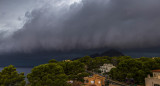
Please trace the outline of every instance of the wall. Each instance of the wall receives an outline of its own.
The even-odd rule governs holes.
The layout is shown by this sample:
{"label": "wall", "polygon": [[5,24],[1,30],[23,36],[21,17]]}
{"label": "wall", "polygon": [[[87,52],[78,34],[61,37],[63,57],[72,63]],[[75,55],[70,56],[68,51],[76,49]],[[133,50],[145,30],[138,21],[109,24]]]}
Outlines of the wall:
{"label": "wall", "polygon": [[154,84],[159,84],[160,86],[160,79],[154,78],[145,78],[145,85],[148,86],[154,86]]}

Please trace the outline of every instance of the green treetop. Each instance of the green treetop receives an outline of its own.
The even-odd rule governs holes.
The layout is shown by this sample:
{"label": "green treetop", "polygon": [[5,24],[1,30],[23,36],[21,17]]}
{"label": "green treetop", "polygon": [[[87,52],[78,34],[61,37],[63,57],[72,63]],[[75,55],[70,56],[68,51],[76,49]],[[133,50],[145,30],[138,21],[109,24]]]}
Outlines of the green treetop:
{"label": "green treetop", "polygon": [[17,72],[15,67],[13,65],[9,65],[11,66],[5,67],[2,71],[1,73],[0,71],[0,86],[25,86],[25,82],[26,84],[25,79],[24,73],[17,74],[19,73]]}
{"label": "green treetop", "polygon": [[59,65],[55,63],[50,63],[48,64],[44,64],[37,66],[33,68],[31,73],[27,75],[27,77],[31,85],[32,86],[68,86],[67,83],[67,76],[66,76],[62,67],[62,66]]}

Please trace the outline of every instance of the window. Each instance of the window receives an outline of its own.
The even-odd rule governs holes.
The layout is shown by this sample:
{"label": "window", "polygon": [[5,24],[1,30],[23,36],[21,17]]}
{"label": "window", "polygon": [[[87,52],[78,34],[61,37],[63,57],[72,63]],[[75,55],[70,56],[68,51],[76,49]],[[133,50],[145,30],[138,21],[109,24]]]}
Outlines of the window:
{"label": "window", "polygon": [[154,86],[160,86],[160,84],[154,84]]}
{"label": "window", "polygon": [[86,80],[86,84],[87,83],[90,81]]}
{"label": "window", "polygon": [[91,81],[91,84],[94,84],[94,81]]}

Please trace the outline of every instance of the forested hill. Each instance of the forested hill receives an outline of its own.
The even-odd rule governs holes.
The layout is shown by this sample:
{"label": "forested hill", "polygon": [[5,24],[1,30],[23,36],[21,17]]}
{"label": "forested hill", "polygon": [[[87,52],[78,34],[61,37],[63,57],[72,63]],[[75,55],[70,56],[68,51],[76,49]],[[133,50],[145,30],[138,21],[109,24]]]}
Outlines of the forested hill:
{"label": "forested hill", "polygon": [[107,56],[111,57],[116,56],[116,57],[120,56],[124,56],[125,55],[121,52],[117,50],[113,49],[109,50],[99,54],[100,53],[97,53],[90,55],[92,58],[96,57]]}
{"label": "forested hill", "polygon": [[[108,50],[104,52],[100,53],[96,53],[89,55],[89,56],[93,58],[98,57],[107,56],[112,57],[116,56],[114,57],[125,56],[122,52],[119,51],[114,49],[109,49],[111,50]],[[73,60],[76,60],[82,57],[76,57],[78,58],[74,58]]]}

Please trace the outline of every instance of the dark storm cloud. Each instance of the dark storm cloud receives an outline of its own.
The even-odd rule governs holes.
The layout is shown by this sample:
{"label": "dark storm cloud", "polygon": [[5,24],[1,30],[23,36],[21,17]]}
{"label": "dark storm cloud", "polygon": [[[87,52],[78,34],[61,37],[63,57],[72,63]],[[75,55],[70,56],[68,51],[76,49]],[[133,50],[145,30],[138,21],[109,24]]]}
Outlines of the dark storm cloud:
{"label": "dark storm cloud", "polygon": [[83,0],[79,3],[75,3],[69,6],[63,4],[58,7],[48,3],[40,8],[35,9],[30,12],[26,12],[27,20],[22,29],[21,29],[16,32],[11,36],[5,39],[1,42],[0,48],[1,52],[31,52],[39,50],[58,50],[62,51],[78,49],[88,49],[101,48],[105,47],[112,48],[128,49],[133,48],[146,48],[155,47],[159,46],[160,42],[160,33],[159,35],[160,29],[160,0]]}

